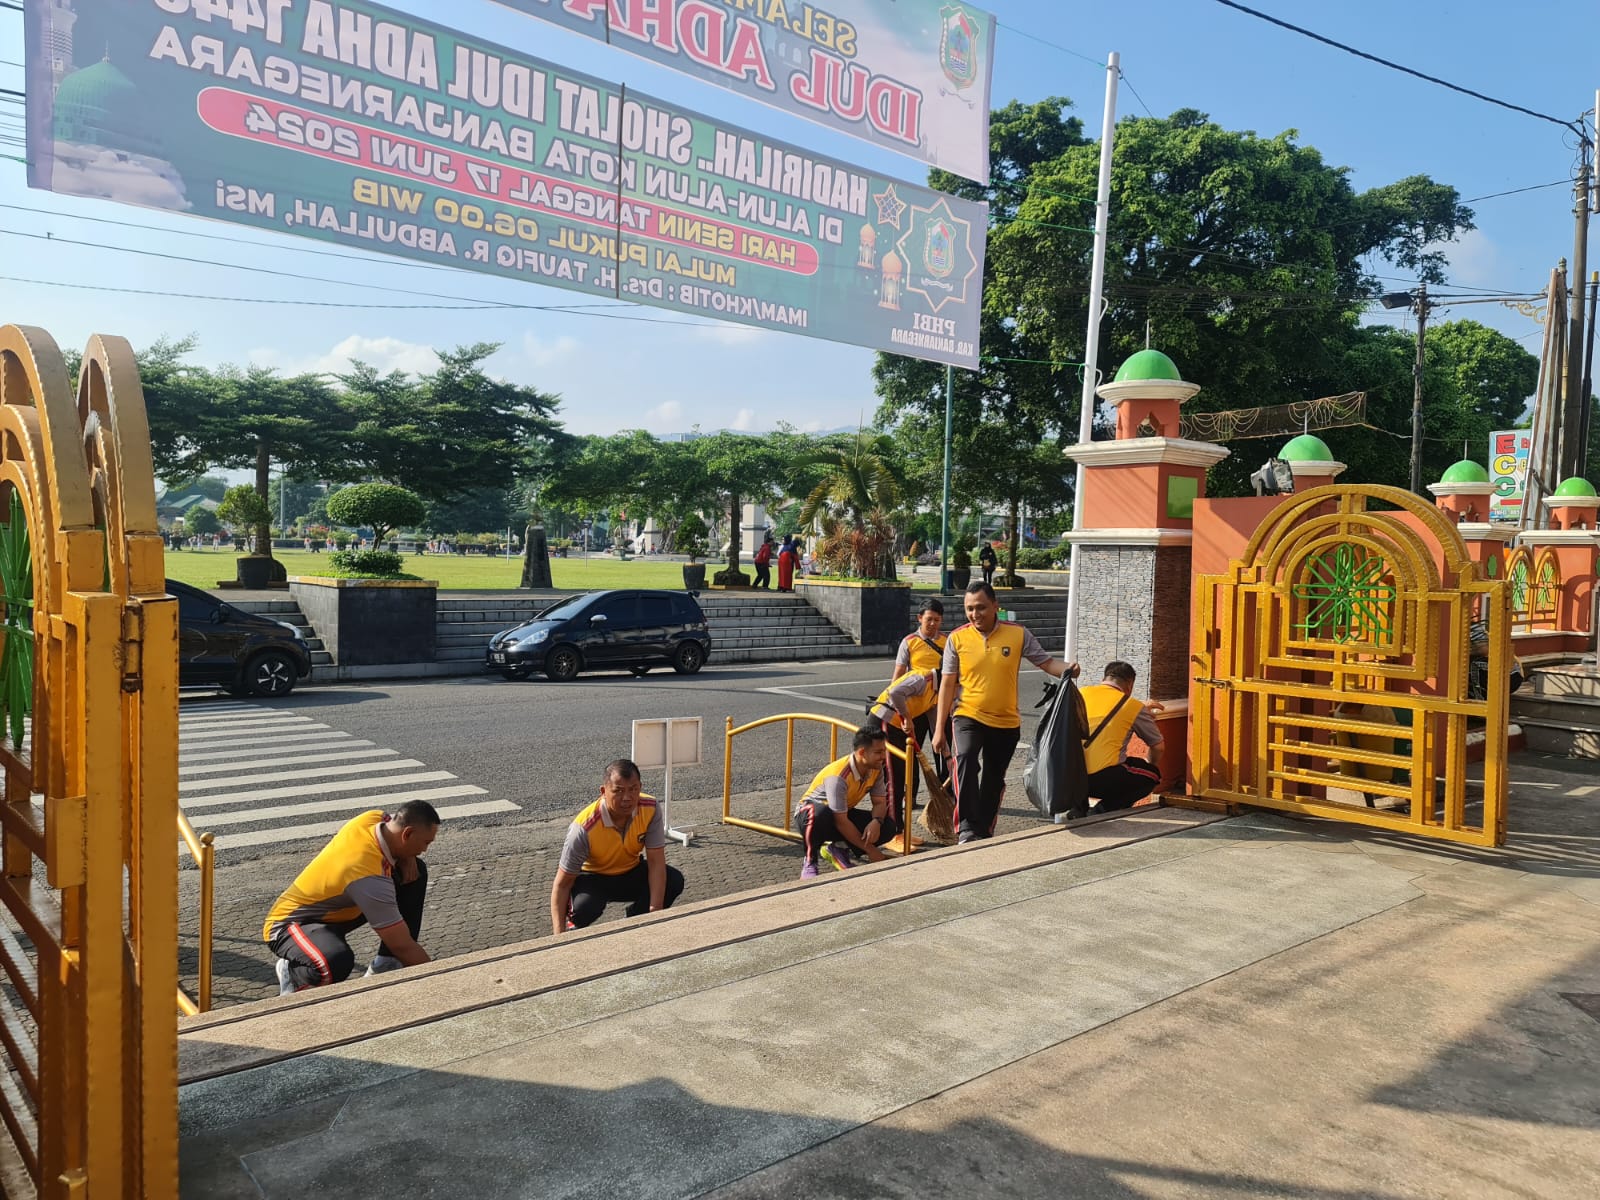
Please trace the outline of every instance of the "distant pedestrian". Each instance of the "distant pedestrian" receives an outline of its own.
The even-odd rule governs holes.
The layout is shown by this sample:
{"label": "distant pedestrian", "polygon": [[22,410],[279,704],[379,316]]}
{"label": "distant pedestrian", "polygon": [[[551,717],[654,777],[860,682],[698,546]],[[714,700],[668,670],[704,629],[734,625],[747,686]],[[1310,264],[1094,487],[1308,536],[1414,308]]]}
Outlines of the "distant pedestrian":
{"label": "distant pedestrian", "polygon": [[950,634],[945,650],[933,743],[937,753],[944,753],[948,744],[953,744],[959,842],[992,837],[999,811],[1005,775],[1020,738],[1021,720],[1017,705],[1019,672],[1023,658],[1053,677],[1077,677],[1079,666],[1051,656],[1024,625],[998,621],[998,605],[991,585],[974,581],[965,592],[967,623]]}
{"label": "distant pedestrian", "polygon": [[778,592],[792,592],[794,577],[799,557],[797,547],[792,535],[785,535],[777,556],[778,566]]}
{"label": "distant pedestrian", "polygon": [[[795,816],[804,852],[801,879],[817,877],[820,858],[841,871],[854,867],[853,851],[877,862],[886,857],[879,848],[900,831],[889,813],[886,774],[886,735],[881,728],[861,727],[854,736],[851,753],[826,765],[813,779]],[[857,807],[864,798],[870,801],[870,813],[862,813]]]}
{"label": "distant pedestrian", "polygon": [[983,582],[992,587],[993,583],[993,577],[997,567],[997,558],[992,544],[986,541],[980,550],[978,559],[983,576]]}
{"label": "distant pedestrian", "polygon": [[441,819],[428,802],[413,799],[394,812],[368,811],[348,821],[273,904],[263,928],[263,937],[277,957],[276,969],[282,995],[346,980],[354,967],[354,954],[346,938],[359,927],[370,923],[382,945],[366,971],[368,976],[432,961],[418,941],[427,885],[427,867],[421,856],[435,840]]}
{"label": "distant pedestrian", "polygon": [[627,903],[626,916],[668,909],[681,893],[686,883],[681,872],[665,863],[666,832],[663,814],[655,798],[642,793],[639,767],[629,759],[617,759],[606,767],[600,797],[577,814],[567,832],[551,893],[550,908],[553,933],[586,927],[599,918],[609,903]]}
{"label": "distant pedestrian", "polygon": [[771,538],[767,536],[756,551],[753,560],[755,571],[754,587],[761,589],[770,589],[770,569],[773,553],[773,544]]}

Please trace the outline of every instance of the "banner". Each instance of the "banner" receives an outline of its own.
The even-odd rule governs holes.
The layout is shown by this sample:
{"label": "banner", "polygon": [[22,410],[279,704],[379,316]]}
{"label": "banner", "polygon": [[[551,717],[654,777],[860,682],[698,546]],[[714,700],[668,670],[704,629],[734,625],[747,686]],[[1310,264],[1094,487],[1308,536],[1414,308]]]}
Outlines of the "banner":
{"label": "banner", "polygon": [[637,55],[864,140],[985,184],[989,183],[989,125],[995,17],[961,0],[496,0],[507,7],[603,41]]}
{"label": "banner", "polygon": [[1490,498],[1490,521],[1520,522],[1531,448],[1531,429],[1491,432],[1489,447],[1489,477],[1495,488]]}
{"label": "banner", "polygon": [[975,368],[988,208],[806,153],[604,82],[357,0],[28,0],[29,179],[36,188],[179,211],[661,308]]}

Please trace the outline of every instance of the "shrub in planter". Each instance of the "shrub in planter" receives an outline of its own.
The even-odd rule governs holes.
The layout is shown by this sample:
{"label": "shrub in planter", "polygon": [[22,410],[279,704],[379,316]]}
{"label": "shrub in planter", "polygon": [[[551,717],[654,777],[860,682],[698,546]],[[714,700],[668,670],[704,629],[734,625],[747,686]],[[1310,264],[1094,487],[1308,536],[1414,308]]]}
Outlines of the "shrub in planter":
{"label": "shrub in planter", "polygon": [[740,571],[735,571],[731,569],[725,569],[718,572],[713,576],[712,581],[716,586],[731,587],[749,587],[753,577]]}
{"label": "shrub in planter", "polygon": [[1046,547],[1028,547],[1018,550],[1017,561],[1018,567],[1026,569],[1052,569],[1059,555],[1057,549]]}
{"label": "shrub in planter", "polygon": [[373,549],[371,550],[337,551],[329,556],[330,565],[341,571],[380,578],[390,578],[400,575],[403,564],[403,557],[397,553]]}
{"label": "shrub in planter", "polygon": [[993,586],[1007,588],[1020,589],[1027,587],[1025,578],[1018,574],[1011,574],[1000,572],[993,577]]}

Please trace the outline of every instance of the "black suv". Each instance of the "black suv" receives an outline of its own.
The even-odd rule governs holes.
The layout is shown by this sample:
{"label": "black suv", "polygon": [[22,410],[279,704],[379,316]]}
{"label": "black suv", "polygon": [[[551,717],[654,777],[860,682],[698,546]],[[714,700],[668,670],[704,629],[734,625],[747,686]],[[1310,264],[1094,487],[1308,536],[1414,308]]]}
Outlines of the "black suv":
{"label": "black suv", "polygon": [[610,590],[576,595],[538,614],[534,619],[493,636],[487,649],[485,667],[513,679],[522,679],[541,669],[551,680],[568,681],[585,669],[628,668],[636,675],[643,675],[653,666],[671,665],[679,674],[696,674],[710,656],[711,640],[703,612],[692,595],[681,592],[642,590]]}
{"label": "black suv", "polygon": [[281,698],[311,672],[311,657],[296,627],[267,617],[244,612],[199,589],[168,578],[166,590],[179,601],[179,686],[219,685],[234,694]]}

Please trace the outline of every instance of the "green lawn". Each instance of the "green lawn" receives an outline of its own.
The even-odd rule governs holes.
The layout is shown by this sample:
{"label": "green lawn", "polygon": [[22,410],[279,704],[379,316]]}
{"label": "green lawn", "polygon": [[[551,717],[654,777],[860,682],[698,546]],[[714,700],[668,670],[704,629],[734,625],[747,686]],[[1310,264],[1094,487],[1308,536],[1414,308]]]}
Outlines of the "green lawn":
{"label": "green lawn", "polygon": [[[593,554],[587,560],[577,557],[551,560],[555,587],[582,590],[616,587],[682,588],[681,560],[641,559],[620,560]],[[494,558],[478,555],[405,555],[404,571],[439,584],[441,590],[516,590],[520,582],[521,558]],[[235,550],[167,550],[165,557],[167,577],[202,588],[213,588],[220,581],[234,578]],[[316,574],[329,568],[328,554],[280,550],[274,555],[282,561],[290,576]]]}

